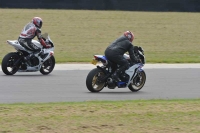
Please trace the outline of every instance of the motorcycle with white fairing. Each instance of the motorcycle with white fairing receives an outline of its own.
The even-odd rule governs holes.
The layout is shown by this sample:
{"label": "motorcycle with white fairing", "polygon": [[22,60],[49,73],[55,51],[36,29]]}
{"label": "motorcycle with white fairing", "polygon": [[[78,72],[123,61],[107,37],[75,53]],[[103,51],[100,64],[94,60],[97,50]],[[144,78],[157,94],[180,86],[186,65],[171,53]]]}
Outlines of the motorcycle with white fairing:
{"label": "motorcycle with white fairing", "polygon": [[86,79],[86,83],[87,89],[91,92],[100,92],[104,87],[108,87],[110,89],[115,89],[116,87],[121,88],[126,88],[128,87],[132,92],[136,92],[142,89],[145,83],[146,79],[146,74],[142,67],[144,66],[145,62],[145,58],[143,49],[140,47],[136,50],[134,50],[135,52],[136,57],[139,59],[139,62],[135,63],[131,61],[130,57],[128,54],[124,54],[124,58],[129,62],[129,69],[127,69],[124,73],[122,72],[120,73],[119,78],[122,81],[115,81],[112,77],[113,73],[121,66],[115,64],[107,59],[106,56],[102,55],[94,55],[94,57],[92,61],[92,64],[96,65],[99,61],[100,62],[104,65],[100,66],[98,64],[97,68],[95,68],[89,72]]}
{"label": "motorcycle with white fairing", "polygon": [[[45,48],[41,45],[39,41],[35,40],[32,40],[32,44],[33,42],[37,47],[41,48],[41,51],[34,53],[33,52],[26,49],[22,46],[20,44],[18,41],[19,40],[7,40],[7,43],[12,46],[18,51],[14,52],[11,52],[4,56],[1,66],[3,72],[7,75],[13,75],[17,72],[35,72],[40,71],[43,75],[47,75],[53,71],[55,65],[54,50],[54,45],[48,34],[49,33],[46,33],[42,35],[42,37],[45,41],[45,42],[51,46],[50,48]],[[34,54],[29,60],[25,60],[24,57],[28,56],[29,54]]]}

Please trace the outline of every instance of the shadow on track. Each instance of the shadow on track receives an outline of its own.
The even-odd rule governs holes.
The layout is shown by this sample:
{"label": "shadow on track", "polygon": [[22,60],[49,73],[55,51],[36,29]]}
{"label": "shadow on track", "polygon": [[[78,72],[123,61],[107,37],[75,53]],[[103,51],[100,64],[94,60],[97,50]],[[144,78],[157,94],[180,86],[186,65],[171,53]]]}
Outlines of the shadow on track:
{"label": "shadow on track", "polygon": [[[114,92],[108,91],[110,92],[104,91],[96,93],[90,92],[85,92],[89,94],[89,93],[92,94],[100,95],[109,94],[113,95],[118,94],[127,94],[125,95],[130,94],[130,95],[134,94],[138,94],[136,95],[141,94],[143,94],[148,93],[143,91],[134,92],[127,90],[126,92],[125,88],[126,89],[125,87],[124,91],[121,90],[116,92],[116,91],[115,92],[113,91]],[[114,89],[116,90],[117,90],[118,89]],[[128,89],[128,88],[127,87],[127,89]]]}

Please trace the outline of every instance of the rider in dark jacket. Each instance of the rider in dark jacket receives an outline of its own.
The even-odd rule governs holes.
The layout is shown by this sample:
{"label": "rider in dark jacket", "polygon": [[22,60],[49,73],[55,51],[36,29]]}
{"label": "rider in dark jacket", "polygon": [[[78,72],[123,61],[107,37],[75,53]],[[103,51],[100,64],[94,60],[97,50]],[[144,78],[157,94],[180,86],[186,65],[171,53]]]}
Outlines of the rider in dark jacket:
{"label": "rider in dark jacket", "polygon": [[123,35],[110,44],[105,51],[105,55],[107,58],[107,59],[116,64],[120,65],[119,69],[117,69],[115,73],[113,75],[113,79],[120,82],[119,75],[121,72],[125,72],[129,67],[128,61],[123,57],[124,53],[128,52],[132,61],[135,62],[139,62],[139,60],[135,57],[134,52],[134,47],[132,43],[132,42],[134,38],[134,34],[132,32],[128,31],[125,31]]}

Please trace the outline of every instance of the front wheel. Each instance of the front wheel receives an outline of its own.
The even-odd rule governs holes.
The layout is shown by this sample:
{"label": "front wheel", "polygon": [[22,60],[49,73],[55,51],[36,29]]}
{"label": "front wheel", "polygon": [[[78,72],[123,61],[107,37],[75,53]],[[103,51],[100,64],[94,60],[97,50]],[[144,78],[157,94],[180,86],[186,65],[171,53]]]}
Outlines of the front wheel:
{"label": "front wheel", "polygon": [[104,77],[105,77],[105,75],[100,69],[96,68],[92,69],[94,70],[91,70],[87,76],[86,81],[86,85],[89,91],[94,92],[99,92],[104,88],[105,84],[105,82],[100,80],[101,79]]}
{"label": "front wheel", "polygon": [[135,76],[133,80],[128,87],[131,91],[135,92],[140,90],[140,88],[141,90],[144,85],[146,81],[146,75],[144,71],[139,71],[141,72],[138,72],[136,76]]}
{"label": "front wheel", "polygon": [[53,71],[55,64],[55,60],[54,56],[52,56],[44,62],[41,67],[40,71],[43,75],[47,75]]}
{"label": "front wheel", "polygon": [[2,66],[2,71],[7,75],[13,75],[17,72],[19,68],[18,63],[15,62],[18,62],[20,58],[18,54],[14,53],[7,53],[9,54],[5,55],[2,61],[1,68]]}

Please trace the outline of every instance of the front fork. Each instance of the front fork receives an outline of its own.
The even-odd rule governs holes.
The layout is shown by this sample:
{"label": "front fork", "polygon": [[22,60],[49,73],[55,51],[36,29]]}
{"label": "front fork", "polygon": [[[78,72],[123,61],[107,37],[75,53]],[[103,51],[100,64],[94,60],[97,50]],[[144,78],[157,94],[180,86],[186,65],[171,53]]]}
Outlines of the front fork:
{"label": "front fork", "polygon": [[138,84],[136,83],[140,82],[141,78],[141,72],[144,70],[142,68],[138,68],[136,72],[134,77],[133,78],[131,82],[133,84]]}

